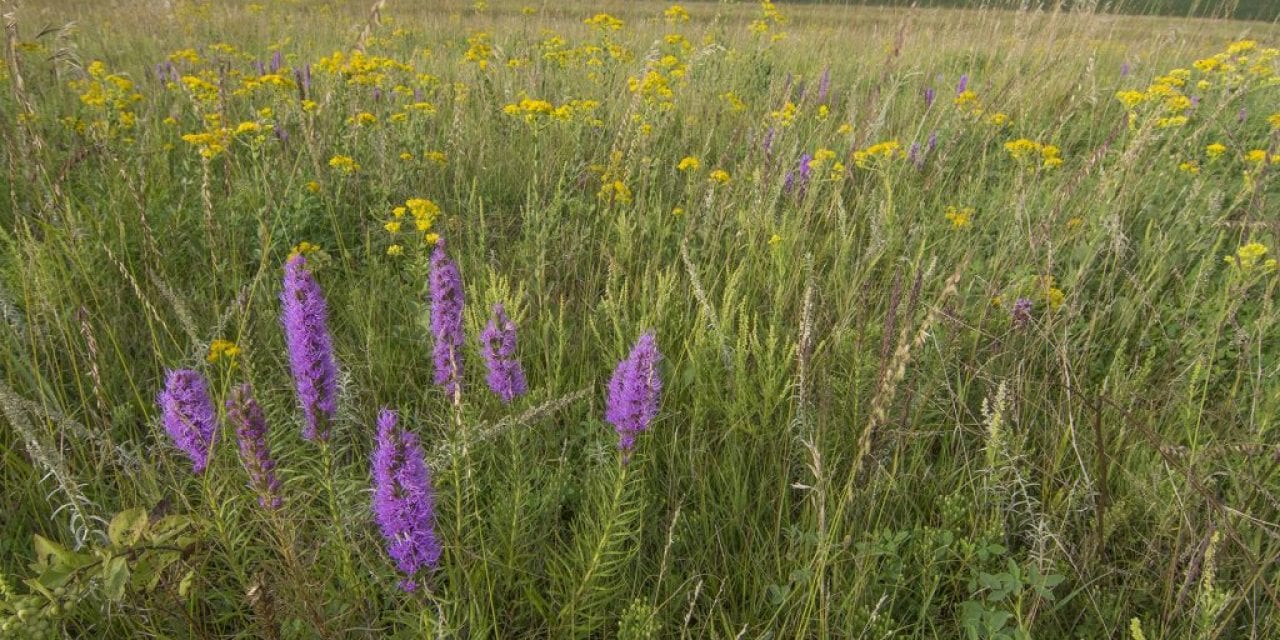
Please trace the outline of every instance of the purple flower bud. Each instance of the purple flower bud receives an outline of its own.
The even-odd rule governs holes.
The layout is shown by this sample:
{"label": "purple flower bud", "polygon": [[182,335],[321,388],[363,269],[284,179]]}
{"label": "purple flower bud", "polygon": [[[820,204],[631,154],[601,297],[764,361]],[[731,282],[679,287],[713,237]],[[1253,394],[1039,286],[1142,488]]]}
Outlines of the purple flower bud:
{"label": "purple flower bud", "polygon": [[309,64],[299,69],[295,69],[294,74],[296,82],[299,88],[300,95],[304,100],[309,95],[311,83],[311,69]]}
{"label": "purple flower bud", "polygon": [[913,142],[909,149],[908,156],[908,160],[914,164],[919,169],[923,167],[924,163],[924,158],[921,146],[919,142]]}
{"label": "purple flower bud", "polygon": [[273,53],[269,68],[271,73],[274,74],[278,72],[283,66],[283,60],[282,53],[278,50]]}
{"label": "purple flower bud", "polygon": [[968,89],[969,78],[967,74],[963,74],[961,77],[956,90],[957,95],[962,94]]}
{"label": "purple flower bud", "polygon": [[828,95],[830,83],[830,70],[829,65],[824,67],[823,73],[820,79],[817,100],[820,103],[825,104]]}
{"label": "purple flower bud", "polygon": [[619,437],[619,448],[623,453],[623,463],[627,462],[638,434],[646,430],[657,413],[661,394],[662,382],[657,366],[661,356],[656,344],[654,333],[650,331],[642,334],[634,346],[628,357],[618,364],[609,382],[605,416],[606,421],[613,425]]}
{"label": "purple flower bud", "polygon": [[1120,68],[1120,77],[1126,77],[1130,74],[1131,70],[1130,65],[1128,61],[1124,61]]}
{"label": "purple flower bud", "polygon": [[382,90],[376,86],[372,88],[372,99],[376,102],[381,100],[383,95]]}
{"label": "purple flower bud", "polygon": [[932,87],[928,87],[924,89],[923,95],[926,107],[926,108],[931,107],[934,102],[936,95],[935,91]]}
{"label": "purple flower bud", "polygon": [[203,376],[193,370],[172,370],[167,372],[165,386],[156,399],[162,413],[162,424],[176,446],[192,460],[194,474],[201,474],[206,467],[213,438],[217,425],[216,413]]}
{"label": "purple flower bud", "polygon": [[330,335],[327,325],[327,305],[320,286],[308,269],[306,258],[297,253],[286,262],[282,302],[282,317],[292,376],[295,382],[297,396],[304,414],[303,438],[327,440],[329,436],[329,424],[335,416],[337,408],[337,368]]}
{"label": "purple flower bud", "polygon": [[414,591],[418,585],[414,578],[419,571],[435,569],[443,552],[434,530],[434,492],[422,449],[415,434],[397,427],[397,413],[385,408],[379,413],[376,445],[371,464],[374,489],[372,509],[376,522],[387,545],[387,553],[395,562],[398,569],[408,577],[398,584],[406,592]]}
{"label": "purple flower bud", "polygon": [[429,280],[431,302],[430,309],[431,331],[434,339],[433,358],[435,368],[434,383],[442,386],[447,396],[455,402],[461,397],[462,347],[464,343],[463,317],[464,295],[458,264],[447,256],[444,239],[439,239],[431,256]]}
{"label": "purple flower bud", "polygon": [[1011,311],[1011,320],[1012,324],[1015,329],[1020,329],[1026,326],[1031,319],[1033,304],[1031,300],[1024,297],[1019,297],[1015,302]]}
{"label": "purple flower bud", "polygon": [[502,304],[498,303],[493,306],[493,315],[480,336],[481,349],[488,371],[487,381],[490,388],[506,404],[527,391],[527,385],[523,369],[516,355],[517,336],[515,324],[506,314]]}
{"label": "purple flower bud", "polygon": [[804,153],[800,158],[796,167],[787,173],[784,180],[784,191],[789,193],[795,191],[801,199],[807,189],[808,182],[812,171],[809,165],[812,160],[812,155],[808,153]]}
{"label": "purple flower bud", "polygon": [[927,142],[927,152],[932,153],[936,148],[938,143],[937,132],[933,131],[930,135]]}
{"label": "purple flower bud", "polygon": [[154,71],[158,82],[162,84],[166,82],[167,76],[167,71],[164,63],[156,63],[154,67]]}
{"label": "purple flower bud", "polygon": [[266,74],[265,67],[262,61],[258,60],[254,60],[254,68],[257,73],[257,75],[261,76]]}
{"label": "purple flower bud", "polygon": [[762,145],[762,149],[767,156],[771,153],[771,149],[775,133],[775,127],[770,127],[763,140]]}
{"label": "purple flower bud", "polygon": [[269,510],[279,509],[284,503],[280,491],[280,483],[274,471],[275,466],[267,439],[267,424],[262,410],[252,396],[252,387],[246,383],[233,389],[226,402],[226,413],[228,422],[235,427],[241,461],[250,478],[249,487],[257,493],[260,506]]}

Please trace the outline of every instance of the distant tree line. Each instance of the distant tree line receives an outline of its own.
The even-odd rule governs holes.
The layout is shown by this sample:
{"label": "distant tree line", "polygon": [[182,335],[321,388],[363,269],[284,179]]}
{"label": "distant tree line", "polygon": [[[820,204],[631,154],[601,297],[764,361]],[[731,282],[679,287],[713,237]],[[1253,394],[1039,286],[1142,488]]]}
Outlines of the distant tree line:
{"label": "distant tree line", "polygon": [[1123,14],[1221,18],[1275,22],[1280,20],[1280,0],[927,0],[786,0],[790,2],[842,5],[945,7],[987,7],[1017,9],[1023,7],[1045,9],[1058,8],[1065,11],[1088,10]]}

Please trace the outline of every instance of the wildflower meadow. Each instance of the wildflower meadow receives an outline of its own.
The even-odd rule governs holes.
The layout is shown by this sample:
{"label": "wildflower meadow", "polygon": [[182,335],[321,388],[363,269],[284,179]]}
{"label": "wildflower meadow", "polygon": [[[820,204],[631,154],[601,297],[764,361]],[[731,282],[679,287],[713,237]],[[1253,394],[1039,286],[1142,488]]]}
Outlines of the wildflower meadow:
{"label": "wildflower meadow", "polygon": [[1248,0],[1195,16],[1116,14],[1114,3],[959,2],[901,8],[812,3],[489,0],[0,0],[4,29],[0,106],[0,638],[666,638],[1263,639],[1280,637],[1280,172],[1280,12]]}

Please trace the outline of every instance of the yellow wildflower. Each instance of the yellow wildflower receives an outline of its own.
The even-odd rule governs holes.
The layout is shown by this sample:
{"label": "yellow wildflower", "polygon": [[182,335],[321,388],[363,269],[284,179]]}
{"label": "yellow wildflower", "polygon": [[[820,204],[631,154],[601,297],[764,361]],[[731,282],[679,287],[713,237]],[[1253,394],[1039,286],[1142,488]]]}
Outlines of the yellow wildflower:
{"label": "yellow wildflower", "polygon": [[1222,155],[1227,149],[1225,145],[1218,143],[1211,143],[1206,148],[1206,155],[1210,158],[1216,158]]}
{"label": "yellow wildflower", "polygon": [[975,211],[973,207],[964,207],[948,206],[945,212],[945,216],[951,223],[953,228],[958,229],[965,228],[971,224],[971,219]]}
{"label": "yellow wildflower", "polygon": [[687,156],[678,162],[677,169],[680,171],[688,171],[692,170],[695,171],[700,168],[700,162],[698,158],[693,156]]}
{"label": "yellow wildflower", "polygon": [[206,360],[210,363],[214,363],[221,360],[225,360],[234,365],[235,358],[241,353],[241,349],[233,342],[225,339],[217,339],[210,344],[209,351]]}
{"label": "yellow wildflower", "polygon": [[731,176],[727,171],[720,169],[716,169],[711,172],[708,179],[713,182],[721,184],[727,183],[731,180]]}
{"label": "yellow wildflower", "polygon": [[360,171],[360,165],[354,159],[349,156],[341,155],[335,155],[330,158],[328,163],[330,167],[335,169],[340,172],[348,175]]}

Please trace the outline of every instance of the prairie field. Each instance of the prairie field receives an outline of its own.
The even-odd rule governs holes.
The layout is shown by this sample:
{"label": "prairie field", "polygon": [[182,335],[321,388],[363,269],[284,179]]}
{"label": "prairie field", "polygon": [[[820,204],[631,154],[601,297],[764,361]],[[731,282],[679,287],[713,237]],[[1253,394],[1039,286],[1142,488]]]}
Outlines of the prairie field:
{"label": "prairie field", "polygon": [[1280,22],[1122,15],[998,1],[976,8],[891,8],[778,3],[335,0],[5,0],[0,100],[0,638],[1115,638],[1280,638],[1280,93]]}

